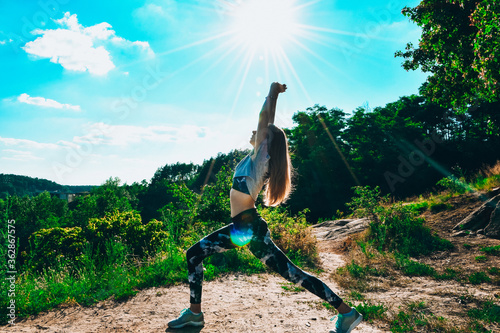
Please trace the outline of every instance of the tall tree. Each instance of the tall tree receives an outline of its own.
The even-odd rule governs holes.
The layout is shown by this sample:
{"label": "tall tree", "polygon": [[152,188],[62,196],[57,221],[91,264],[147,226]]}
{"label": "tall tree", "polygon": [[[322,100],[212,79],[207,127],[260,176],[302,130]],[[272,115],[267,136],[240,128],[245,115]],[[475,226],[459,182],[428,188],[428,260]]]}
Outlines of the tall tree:
{"label": "tall tree", "polygon": [[341,135],[346,126],[345,113],[341,110],[335,108],[329,110],[323,106],[316,105],[304,111],[297,113],[292,117],[297,126],[287,130],[292,154],[292,163],[296,171],[294,180],[295,191],[291,196],[289,204],[293,211],[299,211],[309,207],[311,211],[310,217],[314,219],[321,217],[331,217],[338,209],[342,209],[346,198],[350,196],[350,188],[357,184],[356,176],[352,171],[350,164],[346,159],[348,148],[347,144],[341,139]]}
{"label": "tall tree", "polygon": [[422,28],[422,33],[418,47],[414,47],[411,43],[407,44],[406,50],[396,52],[396,57],[404,57],[403,67],[407,70],[420,69],[431,74],[422,89],[422,93],[442,106],[465,110],[470,105],[476,106],[484,102],[496,102],[500,93],[500,4],[499,0],[422,0],[418,6],[414,8],[405,7],[402,13]]}

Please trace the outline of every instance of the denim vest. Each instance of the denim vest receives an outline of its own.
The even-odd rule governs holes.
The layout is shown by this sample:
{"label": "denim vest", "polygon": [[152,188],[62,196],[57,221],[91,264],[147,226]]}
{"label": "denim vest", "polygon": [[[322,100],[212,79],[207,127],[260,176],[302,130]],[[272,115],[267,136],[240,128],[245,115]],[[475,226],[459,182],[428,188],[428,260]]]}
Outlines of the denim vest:
{"label": "denim vest", "polygon": [[258,195],[265,183],[270,157],[268,153],[268,139],[266,138],[259,146],[256,153],[253,151],[249,154],[236,166],[233,178],[238,177],[245,176],[249,192],[253,199],[257,200]]}

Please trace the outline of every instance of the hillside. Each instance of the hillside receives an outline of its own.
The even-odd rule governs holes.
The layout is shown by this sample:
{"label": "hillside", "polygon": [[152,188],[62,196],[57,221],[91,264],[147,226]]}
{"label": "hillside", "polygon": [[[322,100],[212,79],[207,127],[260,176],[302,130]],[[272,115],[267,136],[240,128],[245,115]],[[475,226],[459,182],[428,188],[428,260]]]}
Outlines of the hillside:
{"label": "hillside", "polygon": [[[498,332],[500,328],[499,283],[500,258],[497,251],[483,252],[484,248],[499,248],[500,240],[487,238],[479,234],[472,233],[458,237],[454,235],[454,226],[483,203],[479,198],[471,194],[449,197],[448,208],[438,212],[427,210],[421,215],[433,231],[453,243],[453,248],[418,258],[419,267],[431,267],[439,273],[450,273],[453,277],[424,274],[410,274],[394,269],[385,274],[360,274],[356,280],[357,285],[338,272],[338,268],[360,260],[360,252],[355,245],[363,234],[367,224],[356,220],[346,220],[325,222],[313,228],[313,232],[316,236],[323,270],[320,277],[348,301],[364,308],[367,319],[354,332]],[[300,289],[295,288],[277,275],[265,273],[257,275],[230,274],[204,284],[204,297],[206,325],[203,329],[187,329],[182,332],[326,332],[334,326],[329,320],[335,313],[321,306],[321,301],[313,295]],[[109,299],[91,307],[81,307],[77,304],[66,304],[58,309],[19,322],[16,326],[18,332],[58,332],[63,330],[74,332],[142,332],[175,331],[167,329],[168,320],[177,316],[180,309],[188,304],[188,285],[180,285],[146,289],[124,302]],[[383,265],[390,266],[387,258],[379,257],[369,263],[372,269],[380,269]],[[483,281],[472,281],[473,276],[483,276]]]}
{"label": "hillside", "polygon": [[33,196],[45,191],[52,192],[76,193],[88,191],[94,187],[90,185],[73,186],[69,185],[61,185],[52,181],[44,179],[11,174],[0,174],[0,199],[4,199],[8,196],[16,195],[21,197],[26,195]]}

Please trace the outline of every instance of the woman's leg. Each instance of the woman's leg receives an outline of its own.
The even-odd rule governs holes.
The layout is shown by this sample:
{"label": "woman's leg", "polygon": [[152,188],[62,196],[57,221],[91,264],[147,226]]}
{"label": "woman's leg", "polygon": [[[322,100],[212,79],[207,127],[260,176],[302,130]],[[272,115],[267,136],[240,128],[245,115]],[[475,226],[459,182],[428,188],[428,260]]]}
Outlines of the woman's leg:
{"label": "woman's leg", "polygon": [[259,228],[250,243],[249,248],[252,253],[264,263],[286,279],[301,286],[326,301],[338,310],[343,312],[347,310],[344,306],[342,299],[333,292],[327,285],[317,278],[303,271],[291,262],[289,258],[275,245],[270,236],[270,232],[265,221],[259,220]]}
{"label": "woman's leg", "polygon": [[202,282],[203,280],[203,259],[215,253],[223,252],[236,247],[231,241],[230,236],[230,232],[232,225],[232,223],[220,229],[205,237],[188,249],[186,254],[188,267],[188,277],[190,288],[190,296],[191,310],[196,313],[201,311]]}

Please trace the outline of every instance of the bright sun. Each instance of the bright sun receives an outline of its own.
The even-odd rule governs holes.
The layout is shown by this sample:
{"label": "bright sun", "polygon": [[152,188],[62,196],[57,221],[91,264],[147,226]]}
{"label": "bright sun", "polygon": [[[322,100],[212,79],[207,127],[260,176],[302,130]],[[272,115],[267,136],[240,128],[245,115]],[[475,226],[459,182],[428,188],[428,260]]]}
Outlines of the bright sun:
{"label": "bright sun", "polygon": [[280,47],[294,36],[298,29],[296,18],[297,7],[293,7],[294,1],[290,0],[249,0],[242,2],[238,2],[233,8],[232,14],[233,20],[231,32],[235,41],[240,44],[244,45],[253,51],[268,51]]}

